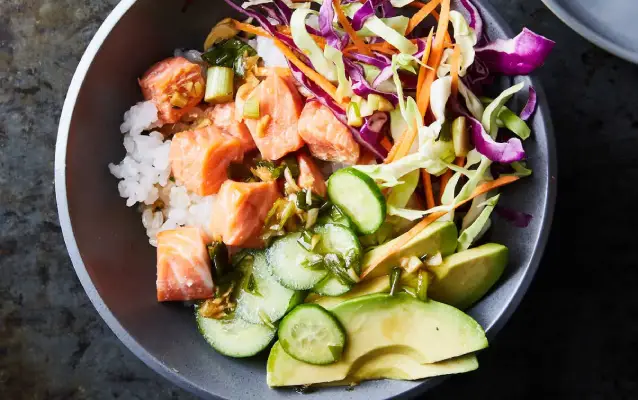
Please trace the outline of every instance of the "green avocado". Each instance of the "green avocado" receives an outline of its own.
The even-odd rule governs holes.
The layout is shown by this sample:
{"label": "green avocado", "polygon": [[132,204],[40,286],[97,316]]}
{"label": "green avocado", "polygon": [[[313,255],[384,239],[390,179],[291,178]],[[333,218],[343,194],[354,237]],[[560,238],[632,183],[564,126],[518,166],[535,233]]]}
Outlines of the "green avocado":
{"label": "green avocado", "polygon": [[[403,246],[398,252],[388,255],[390,249],[399,238],[395,239],[375,248],[364,255],[362,263],[362,269],[366,280],[378,277],[384,275],[389,275],[392,268],[398,265],[400,259],[413,256],[420,257],[424,255],[433,255],[439,252],[444,256],[454,253],[457,245],[458,232],[454,223],[450,222],[434,222],[423,230],[415,237]],[[373,263],[379,258],[385,258],[382,262],[377,265],[373,270],[369,270]]]}
{"label": "green avocado", "polygon": [[498,280],[502,274],[508,262],[508,248],[502,245],[490,243],[445,257],[441,265],[427,268],[436,276],[428,290],[428,296],[435,300],[448,304],[460,309],[466,309],[483,297]]}
{"label": "green avocado", "polygon": [[431,364],[420,364],[409,355],[404,354],[401,352],[392,352],[384,351],[374,357],[367,357],[363,362],[352,368],[345,380],[341,381],[341,385],[347,385],[356,384],[365,380],[384,379],[407,380],[415,380],[442,375],[457,374],[472,371],[478,369],[478,360],[474,354],[470,354],[447,360]]}
{"label": "green avocado", "polygon": [[[339,296],[322,296],[315,294],[311,294],[306,298],[306,302],[316,303],[329,310],[348,300],[372,294],[387,293],[390,291],[390,277],[387,275],[368,280],[362,281],[355,285],[353,287],[349,292]],[[401,286],[416,287],[417,279],[415,274],[408,274],[404,271],[401,276],[400,282]]]}
{"label": "green avocado", "polygon": [[[347,337],[347,344],[341,358],[337,363],[322,366],[303,363],[291,357],[276,343],[269,356],[267,368],[267,382],[270,387],[314,384],[319,383],[341,381],[347,378],[352,369],[353,374],[370,360],[382,355],[399,353],[419,364],[432,364],[469,354],[486,347],[488,343],[483,330],[479,324],[470,317],[457,309],[435,301],[422,302],[407,294],[399,294],[392,296],[385,294],[374,294],[346,301],[331,310],[344,327]],[[376,361],[370,371],[372,378],[387,377],[381,373],[385,370],[390,374],[400,374],[410,368],[404,357],[390,357],[386,359],[398,363],[385,366],[382,361]],[[359,372],[356,379],[368,379]]]}

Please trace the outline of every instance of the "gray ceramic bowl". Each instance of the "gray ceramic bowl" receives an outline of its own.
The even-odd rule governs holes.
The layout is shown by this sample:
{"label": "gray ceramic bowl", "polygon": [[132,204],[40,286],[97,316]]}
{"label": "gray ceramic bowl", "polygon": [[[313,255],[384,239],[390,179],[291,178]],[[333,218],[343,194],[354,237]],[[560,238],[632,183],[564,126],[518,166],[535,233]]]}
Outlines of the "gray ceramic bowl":
{"label": "gray ceramic bowl", "polygon": [[[205,398],[250,399],[298,398],[295,390],[272,390],[267,387],[265,356],[246,360],[228,359],[212,350],[197,331],[192,311],[179,304],[158,304],[155,299],[155,251],[148,243],[138,213],[118,197],[117,182],[108,172],[107,163],[120,161],[124,153],[119,127],[124,112],[141,97],[136,79],[153,63],[172,54],[176,47],[199,48],[213,23],[230,14],[228,7],[219,0],[196,0],[185,14],[180,11],[182,1],[122,0],[108,17],[92,40],[75,73],[62,112],[56,151],[56,193],[61,223],[68,250],[79,279],[99,313],[128,348],[153,369],[180,386]],[[506,244],[511,248],[511,262],[505,275],[496,288],[469,312],[488,332],[491,338],[501,328],[519,303],[532,278],[541,258],[551,222],[555,192],[556,163],[551,125],[546,100],[538,82],[533,82],[539,93],[540,106],[533,121],[534,138],[526,143],[534,176],[506,189],[502,203],[535,215],[532,224],[526,229],[518,229],[498,219],[493,228],[493,240]],[[364,383],[353,391],[334,388],[303,396],[307,400],[327,396],[333,399],[377,399],[422,392],[440,380],[428,380],[423,382],[381,381]],[[512,33],[489,5],[483,5],[481,9],[492,37],[510,37]]]}

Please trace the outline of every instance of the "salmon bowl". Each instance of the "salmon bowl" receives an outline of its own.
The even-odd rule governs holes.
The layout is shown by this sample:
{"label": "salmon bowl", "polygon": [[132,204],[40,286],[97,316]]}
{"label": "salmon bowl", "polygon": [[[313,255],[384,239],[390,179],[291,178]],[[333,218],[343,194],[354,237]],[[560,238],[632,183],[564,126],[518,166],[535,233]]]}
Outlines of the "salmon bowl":
{"label": "salmon bowl", "polygon": [[[151,368],[180,386],[204,398],[280,398],[300,395],[289,387],[304,387],[306,397],[383,398],[422,393],[450,375],[477,368],[476,354],[502,328],[522,298],[540,262],[551,224],[555,194],[556,157],[547,102],[537,79],[525,75],[543,63],[517,51],[521,42],[533,40],[546,58],[550,41],[525,29],[516,38],[491,6],[476,1],[401,2],[369,2],[416,9],[406,15],[384,6],[365,15],[365,5],[337,1],[306,8],[284,1],[264,2],[182,1],[122,0],[92,39],[72,80],[61,117],[56,148],[56,197],[65,241],[77,275],[96,309],[122,342]],[[309,14],[325,18],[330,15],[327,33],[305,21]],[[473,85],[472,73],[490,81],[483,94]],[[469,54],[483,60],[484,70],[469,64]],[[348,36],[356,26],[373,34]],[[372,66],[378,68],[374,78],[365,78]],[[385,73],[385,87],[374,84]]]}

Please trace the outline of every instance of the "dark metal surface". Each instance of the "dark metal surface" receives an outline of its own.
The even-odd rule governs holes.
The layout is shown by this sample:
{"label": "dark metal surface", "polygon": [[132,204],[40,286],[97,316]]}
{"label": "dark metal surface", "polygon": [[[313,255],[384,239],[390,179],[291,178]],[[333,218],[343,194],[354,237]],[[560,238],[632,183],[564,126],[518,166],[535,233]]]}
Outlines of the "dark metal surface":
{"label": "dark metal surface", "polygon": [[638,2],[630,0],[608,0],[604,1],[596,0],[543,0],[547,7],[569,26],[584,37],[604,49],[618,56],[634,63],[638,64],[638,25],[636,21],[638,17]]}
{"label": "dark metal surface", "polygon": [[[198,334],[191,312],[179,305],[157,304],[155,300],[155,258],[153,248],[148,245],[139,215],[118,197],[116,180],[109,175],[106,164],[120,160],[124,152],[118,130],[123,112],[141,97],[135,81],[147,67],[163,57],[169,56],[175,47],[198,47],[215,20],[228,14],[220,2],[194,2],[186,13],[181,14],[176,1],[159,8],[154,0],[123,0],[99,30],[81,61],[70,87],[61,119],[56,154],[56,194],[62,228],[70,255],[81,282],[94,305],[114,332],[134,353],[155,370],[182,386],[202,396],[233,398],[280,398],[298,396],[291,390],[268,390],[265,381],[265,359],[232,360],[215,353]],[[549,230],[555,193],[556,162],[548,109],[543,92],[539,90],[540,108],[533,121],[534,139],[526,143],[531,165],[535,172],[531,178],[505,190],[503,203],[535,215],[531,226],[524,230],[514,228],[503,221],[495,221],[493,239],[510,246],[511,262],[506,275],[496,289],[469,312],[485,327],[491,338],[501,328],[521,299],[539,263]],[[351,392],[337,388],[303,396],[309,398],[324,396],[348,399],[391,397],[409,391],[416,393],[436,384],[436,379],[424,383],[400,382],[373,382],[364,384]],[[483,6],[482,10],[494,38],[512,35],[490,6]],[[525,98],[521,97],[516,100],[522,105]]]}

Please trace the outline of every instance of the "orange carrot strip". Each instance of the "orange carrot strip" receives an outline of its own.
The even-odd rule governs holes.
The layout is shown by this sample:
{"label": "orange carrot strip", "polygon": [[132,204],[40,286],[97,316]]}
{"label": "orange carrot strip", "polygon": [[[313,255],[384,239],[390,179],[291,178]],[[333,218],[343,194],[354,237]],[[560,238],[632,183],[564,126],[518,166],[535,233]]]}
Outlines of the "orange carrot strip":
{"label": "orange carrot strip", "polygon": [[[441,198],[449,181],[455,172],[449,168],[441,178],[440,187],[440,196]],[[455,165],[460,166],[458,167],[463,167],[465,163],[465,157],[457,157],[455,160]]]}
{"label": "orange carrot strip", "polygon": [[390,153],[384,162],[387,164],[391,162],[402,158],[409,153],[411,147],[413,142],[417,135],[417,130],[415,129],[408,128],[394,145]]}
{"label": "orange carrot strip", "polygon": [[414,14],[410,20],[406,32],[406,36],[410,33],[441,3],[441,0],[432,0],[423,6],[418,12]]}
{"label": "orange carrot strip", "polygon": [[424,117],[429,106],[430,98],[430,88],[437,75],[437,71],[443,55],[444,43],[444,33],[447,32],[449,20],[450,4],[450,0],[443,0],[441,7],[441,15],[432,47],[432,52],[427,64],[432,68],[426,70],[426,77],[421,92],[421,96],[417,100],[419,110]]}
{"label": "orange carrot strip", "polygon": [[340,0],[332,0],[335,12],[339,21],[343,28],[359,51],[364,54],[368,55],[372,55],[371,51],[362,39],[357,36],[356,32],[351,25],[343,11]]}
{"label": "orange carrot strip", "polygon": [[[390,55],[397,54],[398,50],[394,48],[390,48],[383,43],[377,43],[373,44],[367,45],[370,50],[376,51],[385,54]],[[350,45],[345,47],[343,51],[344,53],[348,53],[359,50],[355,45]]]}
{"label": "orange carrot strip", "polygon": [[[372,260],[368,263],[369,267],[362,273],[361,278],[364,279],[380,264],[400,250],[403,246],[415,237],[428,226],[448,213],[445,211],[440,211],[427,216],[411,229],[407,232],[397,238],[396,242],[390,247],[386,253]],[[478,196],[500,187],[510,184],[520,179],[519,177],[511,176],[503,176],[493,181],[487,182],[477,187],[469,198],[453,206],[456,209],[469,202]]]}
{"label": "orange carrot strip", "polygon": [[456,99],[458,94],[459,80],[459,72],[461,60],[461,52],[460,46],[456,45],[455,44],[453,53],[450,60],[451,68],[451,95],[453,99]]}
{"label": "orange carrot strip", "polygon": [[[452,44],[452,41],[448,31],[446,30],[444,34],[445,42],[447,44]],[[432,14],[436,21],[438,22],[440,17],[437,11],[432,11]]]}
{"label": "orange carrot strip", "polygon": [[425,80],[426,71],[426,67],[430,54],[431,50],[434,31],[430,29],[430,32],[427,38],[426,44],[426,48],[424,52],[422,60],[422,64],[419,70],[417,86],[417,100],[420,96],[421,88]]}
{"label": "orange carrot strip", "polygon": [[387,137],[385,137],[381,140],[380,144],[388,151],[390,151],[392,147],[392,144]]}
{"label": "orange carrot strip", "polygon": [[271,35],[261,28],[253,26],[254,25],[247,24],[234,20],[233,21],[233,25],[234,25],[236,29],[249,33],[259,36],[268,37],[270,39]]}
{"label": "orange carrot strip", "polygon": [[429,209],[435,207],[435,201],[433,193],[431,177],[427,170],[422,169],[422,177],[424,185],[424,189],[426,200],[427,208]]}

